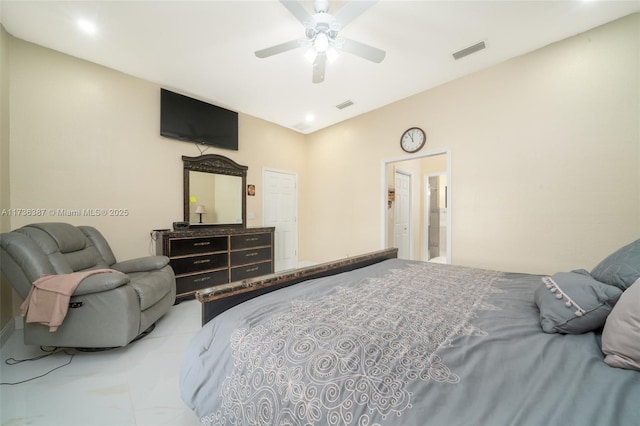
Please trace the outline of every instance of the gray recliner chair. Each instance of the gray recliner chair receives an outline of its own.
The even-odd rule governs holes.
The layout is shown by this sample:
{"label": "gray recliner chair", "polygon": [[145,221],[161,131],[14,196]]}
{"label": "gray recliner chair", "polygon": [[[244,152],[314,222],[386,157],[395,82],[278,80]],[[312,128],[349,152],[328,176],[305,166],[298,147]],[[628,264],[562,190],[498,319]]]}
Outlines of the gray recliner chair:
{"label": "gray recliner chair", "polygon": [[64,223],[39,223],[28,225],[0,236],[0,264],[2,273],[23,299],[27,297],[33,282],[44,275],[67,274],[75,272],[106,268],[113,269],[120,272],[90,275],[80,283],[71,297],[67,314],[63,322],[55,332],[50,332],[47,325],[24,322],[24,343],[28,345],[86,348],[106,348],[126,345],[152,327],[158,319],[166,313],[174,303],[176,291],[174,273],[166,256],[151,256],[117,262],[107,242],[99,231],[89,226],[75,226]]}

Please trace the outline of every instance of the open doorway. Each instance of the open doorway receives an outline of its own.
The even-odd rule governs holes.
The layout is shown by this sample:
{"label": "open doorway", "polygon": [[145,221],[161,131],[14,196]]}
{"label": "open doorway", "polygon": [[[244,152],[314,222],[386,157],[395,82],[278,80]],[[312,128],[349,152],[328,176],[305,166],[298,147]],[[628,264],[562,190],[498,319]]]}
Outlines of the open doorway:
{"label": "open doorway", "polygon": [[[446,263],[451,263],[451,155],[449,149],[389,159],[382,162],[382,186],[384,199],[382,213],[382,239],[384,248],[396,247],[398,223],[410,223],[407,237],[410,243],[402,243],[410,250],[399,250],[399,258]],[[397,182],[398,172],[413,177],[409,196],[399,197]],[[409,199],[408,214],[397,203],[405,202]],[[403,213],[409,216],[400,222],[396,216]]]}

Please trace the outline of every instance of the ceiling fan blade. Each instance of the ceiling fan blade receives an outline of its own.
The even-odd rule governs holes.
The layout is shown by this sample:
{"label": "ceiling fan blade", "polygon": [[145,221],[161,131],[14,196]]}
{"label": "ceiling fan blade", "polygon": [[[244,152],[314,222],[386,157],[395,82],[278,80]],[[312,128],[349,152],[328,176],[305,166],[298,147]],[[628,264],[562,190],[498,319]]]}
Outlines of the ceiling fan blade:
{"label": "ceiling fan blade", "polygon": [[288,42],[283,43],[263,49],[256,51],[255,54],[258,58],[265,58],[281,53],[301,47],[301,42],[298,40],[293,40]]}
{"label": "ceiling fan blade", "polygon": [[386,51],[361,43],[350,39],[342,38],[341,39],[342,44],[339,48],[344,51],[355,55],[376,63],[380,63],[384,59],[386,55]]}
{"label": "ceiling fan blade", "polygon": [[311,15],[307,11],[301,4],[298,0],[280,0],[284,7],[288,9],[290,13],[294,15],[303,25],[311,21]]}
{"label": "ceiling fan blade", "polygon": [[336,21],[343,27],[352,21],[357,17],[364,12],[370,7],[377,3],[377,0],[350,0],[336,12],[335,17]]}
{"label": "ceiling fan blade", "polygon": [[325,77],[326,63],[327,58],[325,54],[318,54],[313,64],[313,72],[312,83],[322,83]]}

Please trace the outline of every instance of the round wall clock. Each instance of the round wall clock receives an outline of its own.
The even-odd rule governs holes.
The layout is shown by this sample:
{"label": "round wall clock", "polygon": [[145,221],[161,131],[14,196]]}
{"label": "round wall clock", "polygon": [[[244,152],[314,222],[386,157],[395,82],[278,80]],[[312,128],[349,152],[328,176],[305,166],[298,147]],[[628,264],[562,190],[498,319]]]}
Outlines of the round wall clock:
{"label": "round wall clock", "polygon": [[400,140],[400,145],[403,150],[409,153],[413,153],[418,151],[423,148],[426,142],[426,136],[425,132],[421,129],[417,127],[413,127],[406,130],[403,134]]}

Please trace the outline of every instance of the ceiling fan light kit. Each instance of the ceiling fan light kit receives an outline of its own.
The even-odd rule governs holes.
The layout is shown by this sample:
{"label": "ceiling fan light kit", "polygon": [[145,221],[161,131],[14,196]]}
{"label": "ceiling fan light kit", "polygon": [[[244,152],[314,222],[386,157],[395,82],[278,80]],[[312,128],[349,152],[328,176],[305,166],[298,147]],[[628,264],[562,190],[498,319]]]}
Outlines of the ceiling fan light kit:
{"label": "ceiling fan light kit", "polygon": [[307,60],[313,64],[313,70],[312,83],[321,83],[324,79],[327,62],[332,63],[339,57],[338,51],[341,50],[379,64],[386,55],[386,51],[359,42],[338,36],[339,31],[374,4],[378,0],[352,0],[347,2],[338,12],[335,16],[328,13],[329,4],[328,0],[315,0],[314,5],[315,14],[310,15],[298,0],[294,0],[279,0],[305,27],[305,39],[290,41],[256,51],[255,55],[259,58],[265,58],[301,47],[309,47],[304,55]]}

